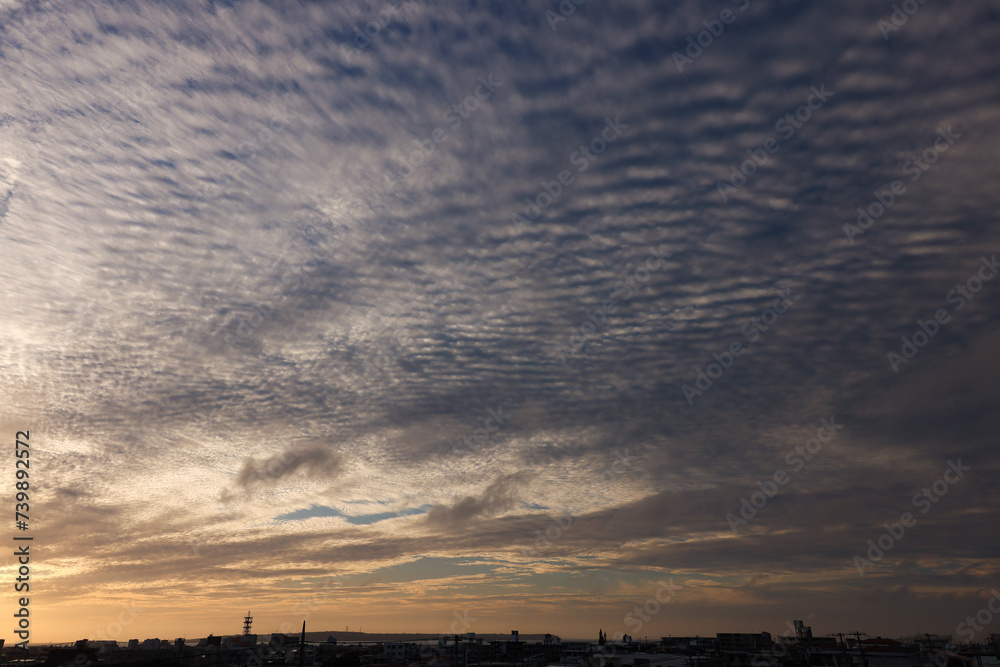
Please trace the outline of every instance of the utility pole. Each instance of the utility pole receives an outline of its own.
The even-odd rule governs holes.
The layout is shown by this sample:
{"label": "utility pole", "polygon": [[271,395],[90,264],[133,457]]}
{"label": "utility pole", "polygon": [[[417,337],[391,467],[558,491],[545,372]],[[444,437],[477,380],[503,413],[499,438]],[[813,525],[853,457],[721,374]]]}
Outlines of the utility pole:
{"label": "utility pole", "polygon": [[856,637],[858,641],[858,645],[861,659],[862,663],[862,667],[868,667],[867,659],[865,655],[861,638],[862,635],[867,636],[867,634],[862,632],[854,631],[853,633]]}
{"label": "utility pole", "polygon": [[848,656],[846,650],[846,645],[843,638],[843,633],[837,633],[838,638],[840,643],[843,657],[844,661],[844,667],[849,667],[849,663]]}
{"label": "utility pole", "polygon": [[304,620],[303,622],[300,641],[299,667],[303,667],[305,658],[305,635],[306,621]]}

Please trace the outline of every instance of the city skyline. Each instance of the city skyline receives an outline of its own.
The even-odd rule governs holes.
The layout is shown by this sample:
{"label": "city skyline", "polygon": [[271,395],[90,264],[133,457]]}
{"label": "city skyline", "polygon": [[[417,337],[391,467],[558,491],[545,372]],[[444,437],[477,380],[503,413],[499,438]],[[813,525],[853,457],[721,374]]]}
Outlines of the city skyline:
{"label": "city skyline", "polygon": [[[176,646],[181,642],[190,647],[214,645],[239,649],[279,641],[284,646],[298,644],[301,636],[308,645],[333,642],[348,645],[379,645],[387,643],[408,643],[425,644],[429,642],[450,645],[455,642],[488,641],[536,643],[574,643],[634,645],[701,639],[768,637],[774,642],[823,643],[831,639],[842,641],[845,636],[851,641],[874,644],[884,640],[927,644],[954,642],[954,647],[990,644],[1000,637],[998,633],[985,634],[977,640],[955,641],[955,635],[920,632],[894,637],[871,634],[860,630],[817,633],[801,619],[787,621],[779,634],[764,630],[686,634],[668,634],[654,637],[632,635],[627,632],[609,634],[599,627],[597,637],[581,636],[562,636],[548,632],[523,632],[516,629],[505,632],[465,632],[472,618],[467,612],[456,616],[448,632],[367,632],[358,627],[352,628],[320,630],[308,629],[304,620],[301,631],[294,630],[291,623],[285,622],[282,627],[260,632],[248,624],[245,616],[242,631],[210,633],[177,638],[137,636],[124,640],[102,638],[100,631],[96,636],[41,644],[46,645],[115,644],[122,648],[150,646],[154,643]],[[1000,602],[1000,593],[994,592],[996,600]],[[974,622],[973,616],[966,621]]]}
{"label": "city skyline", "polygon": [[[252,608],[255,628],[360,626],[371,632],[507,632],[649,636],[782,631],[801,618],[819,634],[852,630],[893,637],[929,632],[961,636],[1000,589],[998,398],[992,379],[1000,368],[1000,226],[1000,93],[996,64],[1000,3],[691,1],[477,0],[178,0],[172,2],[0,0],[0,278],[5,316],[0,327],[0,431],[6,438],[7,553],[1,557],[8,647],[30,632],[30,643],[187,636],[233,627]],[[974,639],[1000,631],[993,614]]]}

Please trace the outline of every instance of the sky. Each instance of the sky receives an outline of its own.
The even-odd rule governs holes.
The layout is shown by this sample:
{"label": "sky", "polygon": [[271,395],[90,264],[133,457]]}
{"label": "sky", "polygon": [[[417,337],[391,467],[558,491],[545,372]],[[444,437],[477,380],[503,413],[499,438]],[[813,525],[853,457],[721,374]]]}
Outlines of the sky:
{"label": "sky", "polygon": [[[934,631],[972,640],[1000,630],[1000,619],[977,630],[961,623],[986,607],[1000,581],[998,428],[1000,141],[999,2],[583,1],[0,1],[0,401],[0,433],[13,446],[17,430],[29,431],[29,529],[9,525],[7,538],[30,535],[31,642],[237,634],[248,609],[258,633],[297,628],[383,632],[547,632],[577,638],[783,632],[801,618],[818,634],[859,630],[884,637]],[[6,502],[14,506],[15,447],[4,448]],[[0,563],[11,588],[18,568],[13,546]],[[16,612],[18,595],[7,589],[4,614]]]}

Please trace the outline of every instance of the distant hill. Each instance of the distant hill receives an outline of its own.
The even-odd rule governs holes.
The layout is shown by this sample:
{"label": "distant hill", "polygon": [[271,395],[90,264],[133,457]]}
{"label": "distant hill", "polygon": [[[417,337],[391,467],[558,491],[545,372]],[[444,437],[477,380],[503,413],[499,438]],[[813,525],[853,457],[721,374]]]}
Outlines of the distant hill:
{"label": "distant hill", "polygon": [[[332,635],[339,643],[378,642],[402,642],[435,641],[439,639],[440,634],[426,633],[373,633],[336,631],[306,631],[306,641],[312,643],[324,642]],[[509,633],[493,634],[477,634],[476,638],[486,641],[509,640]],[[525,642],[541,642],[544,638],[544,634],[519,634],[519,640]],[[60,643],[32,643],[33,647],[70,647],[76,642],[62,642]],[[265,643],[271,633],[261,631],[258,635],[258,642]],[[196,645],[202,638],[189,638],[186,643],[190,646]],[[231,634],[219,633],[219,637],[236,635]],[[299,633],[288,633],[289,636],[293,635],[297,638]],[[120,646],[125,642],[119,641]],[[454,636],[449,633],[448,637]],[[464,637],[460,632],[459,636]]]}
{"label": "distant hill", "polygon": [[[329,630],[331,631],[316,632],[310,631],[306,632],[306,641],[311,642],[325,642],[329,636],[334,636],[339,643],[374,642],[411,642],[431,640],[436,640],[442,635],[426,633],[378,633],[352,632]],[[510,633],[496,634],[482,634],[476,633],[476,637],[485,641],[506,640],[510,638]],[[521,634],[518,638],[522,641],[531,642],[542,641],[544,637],[544,634]],[[461,632],[459,636],[465,636]],[[450,634],[446,635],[450,637],[454,635]]]}

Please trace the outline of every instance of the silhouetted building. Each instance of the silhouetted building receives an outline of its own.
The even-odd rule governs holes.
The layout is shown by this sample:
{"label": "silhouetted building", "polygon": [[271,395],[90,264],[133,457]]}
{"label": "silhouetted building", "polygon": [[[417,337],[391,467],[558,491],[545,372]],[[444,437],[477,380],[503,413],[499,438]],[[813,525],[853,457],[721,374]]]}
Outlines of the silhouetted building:
{"label": "silhouetted building", "polygon": [[[68,665],[76,667],[90,663],[95,665],[98,661],[97,650],[88,646],[80,647],[81,642],[77,642],[77,645],[72,648],[53,648],[49,650],[46,661],[42,663],[43,667],[60,667],[64,665]],[[87,640],[82,640],[85,646]]]}
{"label": "silhouetted building", "polygon": [[763,632],[761,633],[717,633],[716,638],[718,642],[718,650],[722,652],[754,652],[768,649],[771,645],[772,641],[770,633]]}
{"label": "silhouetted building", "polygon": [[249,648],[254,648],[257,644],[257,634],[244,634],[226,637],[222,643],[222,648],[228,649]]}

